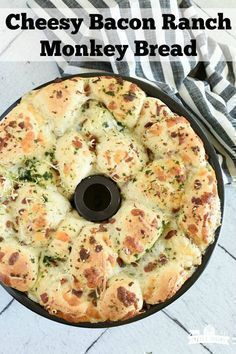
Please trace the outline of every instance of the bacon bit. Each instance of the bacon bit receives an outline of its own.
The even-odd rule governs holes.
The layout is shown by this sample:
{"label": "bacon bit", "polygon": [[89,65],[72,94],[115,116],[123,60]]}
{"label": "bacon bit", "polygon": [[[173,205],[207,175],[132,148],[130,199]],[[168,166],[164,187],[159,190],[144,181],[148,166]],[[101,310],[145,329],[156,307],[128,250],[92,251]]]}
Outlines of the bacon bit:
{"label": "bacon bit", "polygon": [[80,253],[79,251],[80,256],[80,259],[83,261],[85,261],[89,258],[90,254],[89,250],[85,249],[86,248],[81,248]]}
{"label": "bacon bit", "polygon": [[21,122],[17,125],[22,129],[24,129],[25,125],[24,122]]}
{"label": "bacon bit", "polygon": [[95,135],[91,135],[89,138],[90,143],[89,144],[89,149],[90,151],[94,151],[96,150],[96,146],[98,142],[98,140],[96,136]]}
{"label": "bacon bit", "polygon": [[197,146],[193,146],[195,147],[191,147],[191,150],[195,153],[193,154],[198,155],[199,151],[200,153],[200,148]]}
{"label": "bacon bit", "polygon": [[132,209],[131,212],[131,214],[134,216],[139,216],[144,217],[145,214],[143,210],[135,208],[136,209]]}
{"label": "bacon bit", "polygon": [[158,105],[158,103],[156,103],[156,115],[159,116],[160,114],[161,109],[167,106],[165,105]]}
{"label": "bacon bit", "polygon": [[202,205],[202,199],[200,198],[192,197],[191,202],[196,205]]}
{"label": "bacon bit", "polygon": [[100,224],[98,230],[100,232],[106,232],[107,230],[106,226],[105,228],[103,224]]}
{"label": "bacon bit", "polygon": [[166,234],[165,239],[169,239],[176,235],[177,235],[177,230],[171,230]]}
{"label": "bacon bit", "polygon": [[206,192],[200,197],[202,198],[197,198],[193,197],[191,201],[193,201],[191,202],[197,205],[202,205],[210,202],[211,199],[213,195],[213,193]]}
{"label": "bacon bit", "polygon": [[66,278],[62,278],[60,281],[61,285],[65,284],[67,281],[67,279]]}
{"label": "bacon bit", "polygon": [[10,266],[11,264],[11,266],[15,264],[19,258],[19,252],[15,252],[11,254],[11,257],[10,255],[8,262]]}
{"label": "bacon bit", "polygon": [[62,98],[63,94],[61,90],[57,90],[59,91],[56,91],[56,98],[58,99]]}
{"label": "bacon bit", "polygon": [[42,301],[44,304],[48,302],[49,298],[48,300],[48,294],[46,293],[44,293],[40,295],[40,297]]}
{"label": "bacon bit", "polygon": [[117,261],[118,265],[122,268],[126,266],[125,265],[123,261],[119,256],[117,259]]}
{"label": "bacon bit", "polygon": [[100,253],[103,249],[102,245],[96,245],[95,250],[95,252],[99,253],[99,251]]}
{"label": "bacon bit", "polygon": [[115,78],[117,83],[117,84],[122,85],[123,85],[124,81],[121,77],[117,77]]}
{"label": "bacon bit", "polygon": [[114,177],[112,178],[118,180],[119,179],[119,175],[117,174],[115,174],[111,177]]}
{"label": "bacon bit", "polygon": [[198,231],[198,229],[196,225],[194,224],[190,224],[188,227],[188,231],[193,234],[196,234]]}
{"label": "bacon bit", "polygon": [[125,238],[124,245],[124,246],[128,248],[132,253],[138,252],[139,253],[143,252],[144,248],[143,247],[134,237],[128,236]]}
{"label": "bacon bit", "polygon": [[213,193],[206,192],[202,195],[201,199],[203,204],[208,203],[209,203],[212,198],[213,194]]}
{"label": "bacon bit", "polygon": [[96,242],[96,238],[95,240],[94,236],[90,236],[89,241],[90,244],[95,244]]}
{"label": "bacon bit", "polygon": [[116,219],[114,218],[112,218],[108,220],[103,222],[103,223],[110,224],[114,224],[116,221]]}
{"label": "bacon bit", "polygon": [[162,265],[166,264],[168,260],[166,256],[163,254],[162,253],[159,257],[158,262],[162,264]]}
{"label": "bacon bit", "polygon": [[22,216],[26,211],[26,209],[20,209],[18,212],[18,214]]}
{"label": "bacon bit", "polygon": [[115,91],[116,87],[117,86],[113,83],[110,83],[108,86],[109,90],[111,91]]}
{"label": "bacon bit", "polygon": [[5,253],[1,252],[0,253],[0,263],[1,261],[5,255]]}
{"label": "bacon bit", "polygon": [[158,215],[157,218],[154,218],[151,223],[151,227],[156,228],[158,223],[157,219],[158,218],[160,217]]}
{"label": "bacon bit", "polygon": [[79,81],[75,78],[70,78],[69,80],[74,82],[78,82]]}
{"label": "bacon bit", "polygon": [[87,280],[87,285],[92,288],[98,285],[99,279],[99,271],[94,267],[90,267],[92,268],[89,268],[84,271],[84,275]]}
{"label": "bacon bit", "polygon": [[6,223],[6,227],[9,228],[13,228],[14,227],[14,223],[12,221],[8,220]]}
{"label": "bacon bit", "polygon": [[117,288],[117,297],[120,302],[126,307],[128,307],[136,303],[137,301],[137,299],[135,293],[133,293],[125,289],[126,288],[121,286]]}
{"label": "bacon bit", "polygon": [[194,182],[194,188],[195,190],[199,190],[201,188],[202,184],[199,179],[196,179]]}
{"label": "bacon bit", "polygon": [[204,213],[203,220],[203,227],[205,228],[206,227],[206,223],[209,216],[209,215],[208,211],[205,215]]}
{"label": "bacon bit", "polygon": [[128,157],[125,161],[125,162],[129,162],[133,160],[133,157]]}
{"label": "bacon bit", "polygon": [[71,289],[73,290],[71,291],[73,295],[74,295],[79,298],[82,296],[83,292],[82,290]]}
{"label": "bacon bit", "polygon": [[4,274],[0,273],[0,282],[4,283],[5,285],[10,286],[11,284],[10,277]]}
{"label": "bacon bit", "polygon": [[48,238],[51,232],[55,230],[51,228],[46,228],[45,233],[45,237]]}
{"label": "bacon bit", "polygon": [[91,88],[89,84],[87,84],[86,86],[85,84],[84,90],[86,94],[86,96],[88,96],[91,90]]}
{"label": "bacon bit", "polygon": [[27,204],[27,198],[23,198],[21,202],[23,204]]}
{"label": "bacon bit", "polygon": [[153,122],[149,122],[145,124],[144,127],[145,128],[149,128],[155,123]]}
{"label": "bacon bit", "polygon": [[184,175],[177,175],[176,178],[177,182],[183,184],[181,183],[185,182],[186,178]]}
{"label": "bacon bit", "polygon": [[132,83],[131,84],[129,88],[131,92],[134,92],[138,90],[138,86],[136,84]]}
{"label": "bacon bit", "polygon": [[10,122],[9,122],[8,126],[12,128],[15,128],[16,126],[16,121],[12,121]]}
{"label": "bacon bit", "polygon": [[155,262],[150,262],[144,267],[144,271],[146,272],[150,272],[154,270],[157,266],[157,263]]}
{"label": "bacon bit", "polygon": [[178,136],[178,133],[176,132],[172,132],[171,134],[171,138],[172,137],[174,138]]}
{"label": "bacon bit", "polygon": [[136,94],[133,92],[129,91],[127,94],[123,94],[124,100],[126,102],[131,102],[136,98]]}
{"label": "bacon bit", "polygon": [[112,110],[116,110],[118,107],[116,102],[115,101],[111,101],[108,106],[108,109]]}
{"label": "bacon bit", "polygon": [[59,83],[63,81],[63,79],[58,77],[58,79],[57,77],[54,81],[54,83]]}
{"label": "bacon bit", "polygon": [[185,134],[181,133],[183,134],[179,133],[178,135],[179,139],[179,145],[181,145],[185,140]]}
{"label": "bacon bit", "polygon": [[75,137],[73,141],[72,142],[73,145],[76,149],[77,147],[77,149],[82,147],[82,143],[81,142],[78,138],[79,137]]}

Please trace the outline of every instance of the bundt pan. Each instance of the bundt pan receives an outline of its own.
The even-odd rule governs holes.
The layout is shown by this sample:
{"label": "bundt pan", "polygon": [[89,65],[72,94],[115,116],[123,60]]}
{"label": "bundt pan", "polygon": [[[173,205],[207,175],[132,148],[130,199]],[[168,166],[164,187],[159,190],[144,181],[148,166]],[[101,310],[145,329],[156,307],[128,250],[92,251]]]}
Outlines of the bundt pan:
{"label": "bundt pan", "polygon": [[[113,180],[105,176],[101,173],[94,176],[83,179],[76,188],[72,202],[73,207],[84,217],[91,221],[96,222],[105,220],[115,214],[118,209],[119,209],[122,197],[120,193],[119,188]],[[131,318],[115,321],[108,321],[92,323],[93,322],[84,322],[74,323],[55,316],[46,311],[42,306],[28,298],[25,293],[3,285],[7,292],[27,308],[44,317],[54,321],[73,326],[92,328],[100,328],[117,326],[127,324],[142,319],[155,313],[166,307],[184,294],[196,281],[206,267],[216,245],[219,235],[221,226],[218,227],[215,232],[214,242],[209,245],[202,257],[202,261],[200,265],[196,266],[196,270],[193,273],[183,284],[172,297],[163,302],[151,305],[144,305],[143,311]],[[112,74],[117,80],[127,80],[137,85],[146,93],[148,97],[153,97],[162,101],[173,112],[180,116],[186,117],[195,133],[199,136],[203,143],[210,164],[215,173],[217,184],[221,215],[220,220],[221,225],[224,205],[224,189],[222,175],[217,156],[207,137],[190,112],[172,98],[155,87],[145,82],[129,77],[122,77]],[[97,72],[89,74],[80,74],[79,77],[86,78],[111,76],[111,74],[102,74]],[[97,202],[93,195],[98,195],[99,193],[103,194],[105,206],[92,206]],[[1,120],[20,102],[20,98],[6,111],[1,116]],[[59,81],[58,79],[40,86],[37,89],[44,87],[51,83]],[[68,76],[61,80],[74,78],[77,76]],[[92,213],[100,208],[99,213]],[[102,211],[107,207],[105,215]],[[81,192],[84,197],[79,199]],[[133,282],[128,285],[132,287]],[[110,202],[109,208],[106,206]],[[101,251],[98,248],[97,252]]]}

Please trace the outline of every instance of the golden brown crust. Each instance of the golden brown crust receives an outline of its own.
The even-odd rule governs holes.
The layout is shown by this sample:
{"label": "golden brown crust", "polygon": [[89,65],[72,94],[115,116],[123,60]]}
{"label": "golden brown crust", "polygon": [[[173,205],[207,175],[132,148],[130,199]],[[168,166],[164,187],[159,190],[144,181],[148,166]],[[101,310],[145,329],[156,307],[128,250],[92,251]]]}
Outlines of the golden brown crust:
{"label": "golden brown crust", "polygon": [[66,130],[72,126],[80,108],[83,103],[88,99],[85,89],[86,84],[87,80],[80,78],[74,78],[50,84],[38,90],[33,91],[29,94],[24,97],[24,101],[31,103],[51,125],[56,135],[60,136],[63,135]]}
{"label": "golden brown crust", "polygon": [[117,121],[120,122],[130,128],[134,127],[137,122],[143,103],[145,97],[145,93],[135,84],[121,79],[110,76],[100,76],[102,77],[91,78],[88,84],[87,90],[92,98],[96,99],[103,102],[108,109],[108,110],[112,112]]}
{"label": "golden brown crust", "polygon": [[192,174],[186,186],[185,193],[182,200],[182,206],[179,218],[179,224],[189,238],[190,237],[203,251],[214,239],[214,232],[220,224],[220,208],[215,174],[212,168],[208,164],[208,168],[200,168],[197,172]]}
{"label": "golden brown crust", "polygon": [[173,159],[158,159],[160,160],[155,160],[147,165],[143,170],[136,175],[135,181],[128,184],[125,188],[125,195],[130,199],[141,201],[145,204],[147,203],[153,207],[157,207],[162,210],[166,214],[175,213],[180,208],[182,195],[183,195],[187,175],[186,170],[182,161]]}
{"label": "golden brown crust", "polygon": [[8,166],[13,163],[16,164],[20,163],[23,159],[35,156],[36,150],[38,158],[42,158],[44,152],[52,146],[55,141],[54,135],[52,133],[49,126],[45,123],[44,117],[35,110],[32,105],[22,102],[15,107],[4,119],[1,124],[0,135],[0,154],[1,164]]}
{"label": "golden brown crust", "polygon": [[142,294],[139,284],[135,279],[127,277],[125,274],[121,274],[110,279],[107,288],[103,293],[98,303],[98,309],[100,313],[103,320],[108,320],[113,321],[124,320],[133,317],[139,313],[143,305]]}
{"label": "golden brown crust", "polygon": [[38,252],[25,246],[21,246],[20,244],[13,240],[6,243],[1,241],[0,246],[0,281],[4,284],[12,287],[21,291],[28,291],[34,284],[36,282],[38,269]]}
{"label": "golden brown crust", "polygon": [[[57,82],[31,92],[23,97],[20,104],[11,111],[0,126],[0,282],[27,293],[31,299],[37,302],[51,314],[75,323],[125,320],[143,312],[143,299],[148,305],[163,302],[172,297],[201,263],[202,257],[207,247],[214,239],[215,231],[220,222],[220,205],[215,174],[208,162],[202,142],[192,129],[188,121],[174,113],[160,100],[148,97],[137,85],[117,77],[100,76],[86,79],[77,77]],[[78,215],[77,211],[72,211],[70,202],[77,184],[86,176],[100,173],[104,174],[116,181],[121,190],[122,200],[121,207],[113,217],[100,224],[89,222]]]}
{"label": "golden brown crust", "polygon": [[126,263],[131,263],[136,261],[153,245],[160,235],[162,231],[162,213],[159,211],[155,211],[138,202],[124,202],[117,214],[114,215],[112,224],[108,228],[114,243],[114,246],[117,250],[120,258]]}

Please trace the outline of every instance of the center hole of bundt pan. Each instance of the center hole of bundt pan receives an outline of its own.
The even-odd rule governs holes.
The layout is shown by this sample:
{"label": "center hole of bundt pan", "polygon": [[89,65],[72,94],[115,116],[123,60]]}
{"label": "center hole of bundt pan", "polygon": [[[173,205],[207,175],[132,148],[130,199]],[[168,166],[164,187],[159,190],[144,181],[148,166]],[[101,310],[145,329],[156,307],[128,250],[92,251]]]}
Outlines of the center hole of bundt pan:
{"label": "center hole of bundt pan", "polygon": [[119,188],[115,182],[109,178],[103,175],[92,175],[84,179],[77,185],[74,196],[74,203],[77,210],[79,214],[87,220],[95,222],[99,222],[107,220],[113,216],[118,210],[120,206],[121,202],[121,197]]}

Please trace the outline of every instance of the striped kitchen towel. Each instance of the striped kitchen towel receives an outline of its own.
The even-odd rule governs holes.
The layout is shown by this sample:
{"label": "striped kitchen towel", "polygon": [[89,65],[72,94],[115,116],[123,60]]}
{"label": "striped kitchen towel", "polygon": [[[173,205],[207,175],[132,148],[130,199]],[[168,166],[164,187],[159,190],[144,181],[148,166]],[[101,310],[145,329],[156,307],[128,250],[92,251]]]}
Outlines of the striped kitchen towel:
{"label": "striped kitchen towel", "polygon": [[[224,173],[225,183],[236,183],[236,54],[232,48],[217,43],[207,36],[205,31],[190,31],[177,32],[171,30],[171,35],[175,37],[176,43],[185,43],[191,38],[196,38],[198,43],[198,55],[189,59],[185,56],[172,60],[163,59],[159,56],[154,60],[139,60],[131,53],[120,62],[111,59],[105,62],[90,60],[71,59],[65,58],[57,62],[62,76],[65,75],[91,71],[108,71],[149,81],[179,101],[194,114],[199,123],[203,127],[216,150]],[[147,9],[154,19],[157,13],[167,10],[178,18],[180,8],[184,17],[191,18],[196,16],[196,10],[190,0],[62,0],[29,0],[28,5],[33,9],[37,16],[49,18],[55,15],[55,11],[62,17],[76,17],[87,16],[89,7],[95,13],[99,13],[104,9],[108,11],[109,17],[117,18],[122,17],[134,17],[141,18],[142,9]],[[93,38],[94,32],[88,31],[87,26],[81,26],[80,32],[76,36],[72,36],[64,31],[55,32],[47,30],[47,35],[50,40],[55,39],[60,40],[64,43],[72,43],[77,44],[86,38],[88,40]],[[106,31],[100,30],[97,39],[100,43],[126,43],[131,45],[135,31]],[[144,40],[156,42],[150,36],[161,35],[151,31],[144,31],[140,34]]]}

